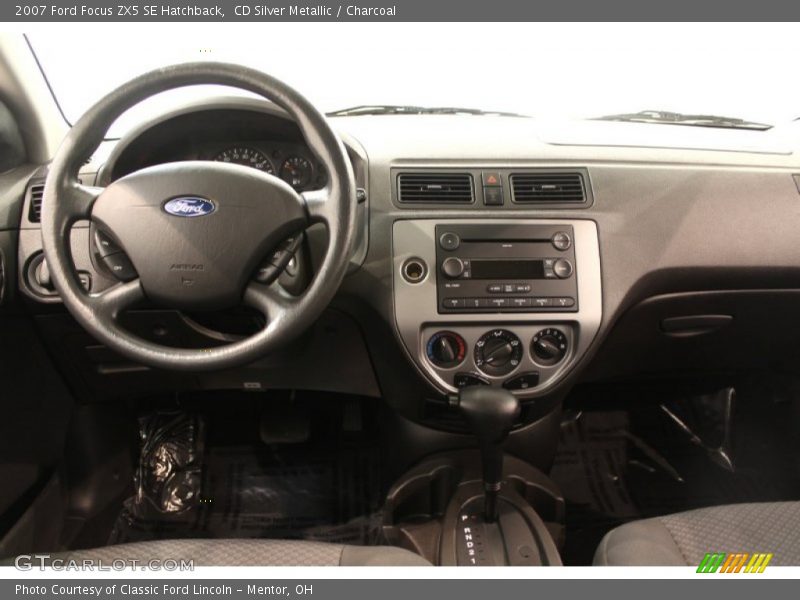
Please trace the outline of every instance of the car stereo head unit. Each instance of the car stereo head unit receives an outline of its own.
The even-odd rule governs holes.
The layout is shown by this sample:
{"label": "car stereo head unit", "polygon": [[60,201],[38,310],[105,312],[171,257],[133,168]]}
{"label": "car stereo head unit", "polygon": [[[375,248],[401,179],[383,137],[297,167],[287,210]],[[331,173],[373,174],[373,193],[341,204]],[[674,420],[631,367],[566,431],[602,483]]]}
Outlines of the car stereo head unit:
{"label": "car stereo head unit", "polygon": [[439,313],[488,312],[573,312],[578,310],[577,277],[572,227],[568,225],[502,225],[488,223],[484,225],[466,224],[436,225],[436,282]]}

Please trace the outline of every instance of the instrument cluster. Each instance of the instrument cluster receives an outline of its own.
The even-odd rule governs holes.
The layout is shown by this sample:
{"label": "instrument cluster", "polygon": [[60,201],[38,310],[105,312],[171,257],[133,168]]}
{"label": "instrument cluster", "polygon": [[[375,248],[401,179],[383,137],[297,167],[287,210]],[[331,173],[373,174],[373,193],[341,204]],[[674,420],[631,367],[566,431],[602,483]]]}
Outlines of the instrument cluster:
{"label": "instrument cluster", "polygon": [[257,169],[282,179],[299,192],[324,187],[326,180],[325,169],[303,146],[290,144],[250,143],[233,143],[222,147],[202,148],[195,158],[242,165]]}

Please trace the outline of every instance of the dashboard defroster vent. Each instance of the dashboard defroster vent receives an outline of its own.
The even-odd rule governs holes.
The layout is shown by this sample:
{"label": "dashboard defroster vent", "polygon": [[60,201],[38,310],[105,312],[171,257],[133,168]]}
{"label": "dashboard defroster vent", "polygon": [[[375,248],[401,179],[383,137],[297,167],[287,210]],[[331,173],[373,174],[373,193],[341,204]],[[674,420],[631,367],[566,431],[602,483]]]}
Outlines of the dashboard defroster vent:
{"label": "dashboard defroster vent", "polygon": [[44,189],[44,183],[39,183],[30,185],[28,193],[30,194],[28,220],[33,223],[39,223],[41,220],[41,208]]}
{"label": "dashboard defroster vent", "polygon": [[468,173],[451,173],[439,172],[437,173],[401,173],[398,177],[398,201],[404,203],[472,203],[474,199],[474,184],[472,175]]}
{"label": "dashboard defroster vent", "polygon": [[513,201],[519,203],[586,203],[586,192],[584,178],[581,173],[573,172],[542,172],[540,173],[517,173],[511,175],[511,185],[513,193]]}

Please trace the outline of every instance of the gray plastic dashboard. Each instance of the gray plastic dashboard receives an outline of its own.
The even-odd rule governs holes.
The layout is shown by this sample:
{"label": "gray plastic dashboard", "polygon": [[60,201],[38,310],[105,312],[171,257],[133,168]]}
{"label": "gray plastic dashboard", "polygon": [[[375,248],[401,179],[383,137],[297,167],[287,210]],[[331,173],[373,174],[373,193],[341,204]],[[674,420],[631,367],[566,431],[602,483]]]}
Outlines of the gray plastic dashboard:
{"label": "gray plastic dashboard", "polygon": [[[395,284],[397,276],[396,236],[406,222],[478,220],[487,224],[499,219],[520,220],[590,221],[596,226],[597,250],[600,267],[600,320],[596,334],[543,391],[559,395],[580,379],[585,366],[594,359],[616,323],[631,307],[652,296],[696,291],[756,289],[796,289],[800,284],[800,193],[795,179],[800,172],[800,139],[790,136],[777,153],[765,142],[768,151],[703,150],[695,148],[657,147],[658,124],[644,129],[653,132],[653,143],[648,147],[613,146],[613,134],[606,133],[607,145],[553,144],[541,140],[537,121],[502,117],[400,116],[335,119],[338,128],[360,141],[369,158],[370,184],[370,246],[363,267],[345,281],[343,290],[367,299],[393,326],[396,307]],[[421,169],[459,171],[483,170],[586,169],[591,185],[593,204],[586,208],[542,209],[508,205],[500,209],[480,205],[447,208],[397,205],[394,201],[395,172]],[[412,363],[440,391],[452,388],[420,358],[420,337],[408,332],[399,317],[394,331]],[[704,132],[706,147],[723,147],[730,144],[714,143],[713,134],[725,139],[729,132]],[[505,320],[489,321],[483,315],[481,323],[487,329]],[[640,332],[641,336],[658,336],[658,330]],[[528,325],[534,328],[542,319],[538,315]],[[685,136],[698,135],[690,127]]]}
{"label": "gray plastic dashboard", "polygon": [[[419,359],[419,338],[406,332],[396,314],[396,235],[411,223],[423,230],[429,222],[479,221],[489,223],[501,220],[591,224],[597,249],[592,252],[599,271],[594,308],[571,355],[535,393],[559,394],[576,381],[622,315],[637,303],[657,295],[697,291],[800,289],[800,193],[796,179],[800,173],[800,140],[795,133],[779,144],[749,142],[749,149],[734,151],[726,132],[702,132],[703,142],[693,138],[689,147],[659,147],[658,125],[637,126],[637,137],[651,140],[645,146],[632,146],[626,128],[625,145],[614,145],[615,126],[621,133],[627,124],[604,124],[603,145],[587,134],[584,144],[579,123],[566,135],[554,133],[552,124],[543,136],[541,124],[534,120],[493,116],[398,116],[334,118],[331,122],[359,157],[368,200],[363,207],[363,231],[353,269],[342,285],[342,293],[367,303],[390,326],[412,365],[440,392],[453,389]],[[591,186],[592,204],[576,208],[539,208],[505,205],[501,209],[480,205],[461,207],[400,206],[393,200],[395,171],[412,169],[455,171],[561,169],[585,171]],[[526,338],[545,323],[560,323],[570,319],[559,314],[555,321],[540,315],[528,319],[518,316],[496,319],[483,315],[478,320],[482,329],[513,321],[525,329]],[[224,99],[226,108],[259,109],[252,99]],[[110,142],[93,159],[101,163],[118,152]],[[211,100],[184,110],[199,110],[221,101]],[[690,128],[683,128],[687,140],[700,134]],[[582,291],[579,317],[583,319],[586,300]],[[585,269],[579,264],[579,279]]]}

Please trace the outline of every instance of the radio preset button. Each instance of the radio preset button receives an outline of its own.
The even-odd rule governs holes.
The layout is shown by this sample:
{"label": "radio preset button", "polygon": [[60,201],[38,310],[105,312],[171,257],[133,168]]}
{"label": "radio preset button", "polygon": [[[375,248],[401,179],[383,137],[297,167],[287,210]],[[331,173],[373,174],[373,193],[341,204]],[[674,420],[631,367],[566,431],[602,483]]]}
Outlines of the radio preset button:
{"label": "radio preset button", "polygon": [[439,242],[441,248],[445,250],[450,251],[454,250],[458,248],[460,244],[460,237],[456,233],[450,232],[444,232],[440,237]]}
{"label": "radio preset button", "polygon": [[511,298],[511,306],[515,308],[524,308],[532,306],[532,298]]}
{"label": "radio preset button", "polygon": [[568,233],[564,232],[558,232],[554,234],[551,240],[552,244],[557,250],[564,251],[570,248],[571,244],[571,239]]}
{"label": "radio preset button", "polygon": [[509,299],[505,298],[489,298],[489,307],[496,308],[504,308],[509,306]]}
{"label": "radio preset button", "polygon": [[465,308],[487,308],[489,305],[489,298],[470,298],[465,300]]}
{"label": "radio preset button", "polygon": [[558,278],[565,279],[571,276],[573,272],[573,267],[571,262],[565,259],[558,259],[553,266],[553,270]]}
{"label": "radio preset button", "polygon": [[575,302],[574,298],[570,297],[559,297],[557,298],[553,298],[553,305],[556,307],[565,308],[574,306]]}
{"label": "radio preset button", "polygon": [[465,299],[461,298],[445,298],[443,301],[443,306],[446,308],[465,308]]}
{"label": "radio preset button", "polygon": [[539,297],[532,299],[532,306],[538,308],[544,308],[553,306],[553,298],[545,298]]}
{"label": "radio preset button", "polygon": [[442,271],[445,276],[452,279],[460,277],[465,272],[465,264],[461,259],[454,257],[447,257],[442,263]]}

